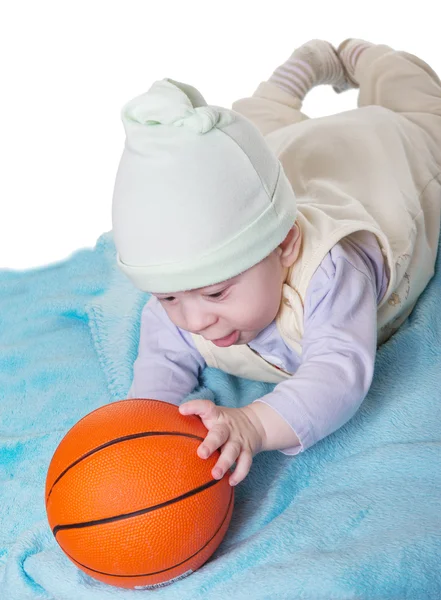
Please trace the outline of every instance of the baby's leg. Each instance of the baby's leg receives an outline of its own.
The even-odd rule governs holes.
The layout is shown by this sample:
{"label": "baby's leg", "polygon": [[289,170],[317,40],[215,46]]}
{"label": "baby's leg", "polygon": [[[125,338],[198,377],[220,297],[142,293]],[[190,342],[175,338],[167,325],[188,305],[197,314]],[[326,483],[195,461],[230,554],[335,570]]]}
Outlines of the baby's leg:
{"label": "baby's leg", "polygon": [[331,84],[338,93],[354,86],[348,77],[337,55],[336,51],[330,43],[323,40],[311,40],[295,50],[288,59],[273,72],[268,81],[261,83],[251,97],[241,99],[233,103],[232,109],[242,114],[254,123],[264,135],[279,128],[302,121],[308,118],[301,110],[303,99],[310,89],[316,85]]}
{"label": "baby's leg", "polygon": [[344,91],[350,87],[354,87],[348,78],[335,49],[329,42],[322,40],[311,40],[295,50],[287,61],[278,67],[270,77],[269,82],[274,84],[302,100],[314,86],[327,84],[332,85],[337,92]]}
{"label": "baby's leg", "polygon": [[401,114],[424,129],[439,147],[441,144],[441,80],[429,65],[417,57],[404,51],[396,51],[386,45],[375,45],[363,40],[350,39],[345,41],[338,47],[337,52],[348,76],[354,85],[360,87],[358,102],[359,107],[370,105],[379,105]]}

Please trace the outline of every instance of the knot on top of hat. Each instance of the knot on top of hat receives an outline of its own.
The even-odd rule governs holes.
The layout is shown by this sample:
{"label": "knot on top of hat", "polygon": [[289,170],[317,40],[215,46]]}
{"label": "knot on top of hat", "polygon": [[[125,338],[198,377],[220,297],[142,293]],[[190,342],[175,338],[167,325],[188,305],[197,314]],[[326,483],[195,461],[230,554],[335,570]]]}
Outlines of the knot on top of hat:
{"label": "knot on top of hat", "polygon": [[155,82],[147,92],[135,98],[125,105],[122,112],[123,117],[147,126],[164,125],[184,127],[199,133],[206,133],[216,126],[221,117],[221,112],[214,107],[208,106],[203,98],[197,90],[185,84],[180,84],[187,90],[187,94],[171,80],[164,79]]}
{"label": "knot on top of hat", "polygon": [[172,124],[179,127],[183,126],[199,133],[205,133],[211,130],[218,122],[220,118],[220,112],[213,107],[205,106],[194,108],[191,113],[184,117],[174,120]]}

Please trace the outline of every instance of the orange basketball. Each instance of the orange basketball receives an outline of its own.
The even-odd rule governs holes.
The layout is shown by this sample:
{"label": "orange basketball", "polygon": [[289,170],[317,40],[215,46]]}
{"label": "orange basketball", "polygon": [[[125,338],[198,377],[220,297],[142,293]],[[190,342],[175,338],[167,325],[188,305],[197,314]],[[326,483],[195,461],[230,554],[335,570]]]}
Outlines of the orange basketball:
{"label": "orange basketball", "polygon": [[234,501],[234,488],[228,484],[229,472],[220,480],[215,480],[210,473],[220,455],[218,451],[205,460],[198,456],[196,450],[207,434],[207,430],[198,416],[182,416],[175,405],[157,400],[132,399],[112,403],[99,408],[84,417],[69,430],[56,449],[48,469],[45,498],[48,521],[58,544],[75,565],[92,577],[109,584],[126,588],[145,589],[159,587],[188,575],[205,563],[221,543],[230,523]]}

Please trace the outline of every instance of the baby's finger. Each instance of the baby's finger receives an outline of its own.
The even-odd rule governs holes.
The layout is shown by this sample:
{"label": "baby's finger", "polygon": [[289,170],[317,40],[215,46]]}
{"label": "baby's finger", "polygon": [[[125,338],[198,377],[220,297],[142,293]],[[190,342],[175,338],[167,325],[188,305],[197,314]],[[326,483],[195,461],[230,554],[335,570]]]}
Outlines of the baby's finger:
{"label": "baby's finger", "polygon": [[212,474],[215,479],[221,479],[228,470],[233,464],[236,460],[240,453],[241,447],[239,443],[231,441],[226,443],[222,450],[221,455],[218,460],[212,471]]}
{"label": "baby's finger", "polygon": [[249,472],[252,464],[253,457],[251,452],[247,450],[243,450],[240,454],[238,459],[236,465],[235,469],[229,480],[229,484],[232,486],[236,485],[245,479]]}
{"label": "baby's finger", "polygon": [[216,405],[210,400],[202,399],[194,399],[196,400],[191,400],[179,406],[179,412],[183,415],[188,415],[192,414],[200,416],[202,419],[213,418],[217,409]]}
{"label": "baby's finger", "polygon": [[198,455],[202,458],[208,458],[215,450],[219,448],[228,440],[230,433],[229,428],[224,424],[218,424],[214,426],[208,432],[203,443],[198,447]]}

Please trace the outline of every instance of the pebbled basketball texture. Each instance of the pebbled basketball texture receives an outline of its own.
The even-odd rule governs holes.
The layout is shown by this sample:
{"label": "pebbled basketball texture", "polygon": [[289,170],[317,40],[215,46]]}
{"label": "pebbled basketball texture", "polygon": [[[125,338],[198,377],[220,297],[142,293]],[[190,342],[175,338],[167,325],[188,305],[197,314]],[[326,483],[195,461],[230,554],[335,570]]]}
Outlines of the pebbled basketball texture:
{"label": "pebbled basketball texture", "polygon": [[45,495],[47,515],[50,527],[60,547],[77,566],[92,577],[112,585],[128,588],[153,588],[168,584],[189,574],[202,566],[219,546],[229,526],[234,504],[234,488],[228,484],[229,472],[220,480],[215,480],[210,473],[219,457],[219,450],[205,460],[198,456],[196,451],[208,432],[199,417],[181,415],[177,406],[163,401],[144,399],[131,399],[111,403],[94,410],[75,424],[62,439],[53,456],[47,473]]}

